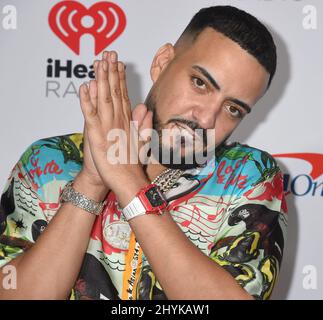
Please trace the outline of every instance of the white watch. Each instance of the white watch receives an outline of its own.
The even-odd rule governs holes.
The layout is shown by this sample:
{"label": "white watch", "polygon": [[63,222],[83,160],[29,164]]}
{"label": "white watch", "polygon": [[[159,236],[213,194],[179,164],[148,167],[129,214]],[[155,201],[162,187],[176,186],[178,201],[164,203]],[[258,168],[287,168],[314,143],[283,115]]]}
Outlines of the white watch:
{"label": "white watch", "polygon": [[135,197],[122,211],[123,214],[127,221],[128,221],[133,218],[138,216],[145,215],[146,213],[146,209],[138,197]]}
{"label": "white watch", "polygon": [[167,206],[167,202],[164,196],[156,184],[150,184],[142,189],[137,193],[135,197],[122,211],[125,218],[129,220],[135,217],[147,214],[153,214],[162,215],[163,211]]}

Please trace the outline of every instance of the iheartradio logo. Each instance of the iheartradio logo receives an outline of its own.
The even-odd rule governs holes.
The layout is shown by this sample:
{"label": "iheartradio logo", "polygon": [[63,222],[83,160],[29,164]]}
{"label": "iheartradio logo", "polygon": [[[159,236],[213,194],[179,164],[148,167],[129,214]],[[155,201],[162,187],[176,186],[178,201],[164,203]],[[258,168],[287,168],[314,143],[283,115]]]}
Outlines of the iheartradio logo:
{"label": "iheartradio logo", "polygon": [[105,49],[110,44],[121,35],[126,26],[126,16],[122,9],[117,5],[111,2],[97,2],[88,9],[80,3],[76,1],[63,1],[56,4],[50,11],[48,19],[50,27],[57,37],[67,45],[75,54],[80,55],[80,40],[83,34],[91,34],[95,40],[95,55],[97,55]]}
{"label": "iheartradio logo", "polygon": [[[320,178],[323,178],[323,170],[322,166],[323,160],[323,154],[315,153],[291,153],[287,154],[275,154],[273,157],[283,159],[290,159],[292,160],[287,162],[289,168],[292,169],[293,174],[285,173],[284,176],[284,190],[286,195],[291,193],[295,196],[319,196],[323,197],[323,180]],[[303,162],[305,166],[303,166],[299,161]],[[295,162],[296,159],[297,165]]]}

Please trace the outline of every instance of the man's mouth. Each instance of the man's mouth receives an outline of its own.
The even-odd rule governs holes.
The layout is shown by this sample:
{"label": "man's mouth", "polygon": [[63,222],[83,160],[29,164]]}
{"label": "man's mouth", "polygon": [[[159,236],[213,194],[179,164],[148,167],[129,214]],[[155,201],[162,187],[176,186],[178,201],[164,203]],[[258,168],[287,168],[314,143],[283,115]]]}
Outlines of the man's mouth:
{"label": "man's mouth", "polygon": [[194,130],[188,126],[182,123],[178,122],[174,122],[174,127],[170,129],[177,128],[180,132],[182,137],[181,138],[181,144],[183,140],[184,142],[186,136],[188,139],[192,139],[193,141],[198,140],[202,140],[202,137],[198,134],[197,130]]}
{"label": "man's mouth", "polygon": [[195,134],[193,130],[190,128],[180,123],[176,123],[175,125],[178,129],[179,130],[181,135],[184,137],[184,136],[188,136],[194,138]]}

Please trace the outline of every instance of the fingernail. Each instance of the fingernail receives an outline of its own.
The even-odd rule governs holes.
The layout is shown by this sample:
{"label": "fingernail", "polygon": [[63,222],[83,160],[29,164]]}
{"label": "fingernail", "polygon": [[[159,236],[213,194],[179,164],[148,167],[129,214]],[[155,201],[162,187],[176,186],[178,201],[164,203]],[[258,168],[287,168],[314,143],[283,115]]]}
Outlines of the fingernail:
{"label": "fingernail", "polygon": [[108,55],[108,52],[106,51],[104,51],[103,55],[103,59],[106,59]]}
{"label": "fingernail", "polygon": [[122,62],[119,62],[118,65],[118,71],[121,72],[124,70],[124,66]]}
{"label": "fingernail", "polygon": [[87,93],[88,93],[88,87],[86,82],[84,82],[82,87],[84,92]]}
{"label": "fingernail", "polygon": [[111,57],[111,62],[115,63],[117,60],[117,56],[116,52],[112,51],[114,52],[111,52],[110,59]]}

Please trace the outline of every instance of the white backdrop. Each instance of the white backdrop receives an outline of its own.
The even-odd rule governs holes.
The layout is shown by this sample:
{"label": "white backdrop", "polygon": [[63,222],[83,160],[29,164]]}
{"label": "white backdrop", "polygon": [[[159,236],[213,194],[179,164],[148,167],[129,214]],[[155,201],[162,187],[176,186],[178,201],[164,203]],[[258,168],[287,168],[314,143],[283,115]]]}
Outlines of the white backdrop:
{"label": "white backdrop", "polygon": [[[323,299],[323,256],[322,232],[323,220],[322,200],[323,196],[323,135],[322,124],[323,112],[321,95],[323,82],[323,33],[322,26],[323,2],[319,0],[246,0],[211,1],[205,0],[115,0],[125,13],[127,21],[125,31],[107,48],[116,50],[127,65],[129,91],[133,104],[143,101],[150,87],[149,68],[153,55],[162,44],[175,41],[196,11],[201,7],[219,4],[234,5],[253,14],[268,25],[273,33],[278,49],[278,70],[271,89],[250,115],[239,127],[231,140],[236,140],[267,151],[275,155],[284,155],[277,158],[285,174],[287,196],[289,207],[289,230],[279,282],[274,291],[273,299]],[[28,145],[39,138],[82,131],[82,118],[76,93],[79,85],[88,78],[80,79],[74,76],[67,78],[65,72],[58,78],[50,78],[47,74],[48,59],[57,60],[64,66],[70,59],[73,67],[79,64],[89,67],[95,58],[93,37],[89,34],[81,37],[79,56],[74,52],[55,35],[48,23],[49,12],[58,1],[24,0],[0,0],[0,144],[1,148],[0,183],[2,189],[11,168]],[[78,1],[88,8],[98,1]],[[56,92],[46,90],[57,86]]]}

